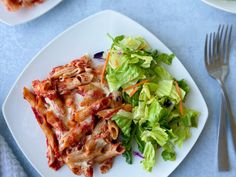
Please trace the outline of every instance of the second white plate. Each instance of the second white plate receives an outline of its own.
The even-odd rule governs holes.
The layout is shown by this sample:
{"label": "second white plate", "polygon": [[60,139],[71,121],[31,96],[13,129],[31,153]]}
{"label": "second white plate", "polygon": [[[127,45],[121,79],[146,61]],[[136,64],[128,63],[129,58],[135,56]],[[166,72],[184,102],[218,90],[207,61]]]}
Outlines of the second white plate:
{"label": "second white plate", "polygon": [[36,5],[30,8],[23,8],[16,12],[9,12],[6,8],[2,2],[0,2],[0,22],[2,22],[8,25],[12,26],[24,23],[32,20],[42,15],[47,12],[54,7],[59,4],[62,0],[45,0],[45,2],[41,4]]}
{"label": "second white plate", "polygon": [[234,0],[202,0],[202,1],[211,6],[227,12],[234,13],[236,13],[236,1]]}
{"label": "second white plate", "polygon": [[[107,10],[94,15],[76,24],[57,37],[44,48],[29,64],[24,70],[14,85],[6,99],[3,106],[3,113],[6,121],[15,139],[22,151],[34,167],[42,176],[49,177],[71,177],[75,175],[65,166],[57,172],[49,168],[47,164],[45,138],[36,120],[28,103],[23,99],[22,92],[24,86],[31,87],[31,81],[35,79],[41,79],[45,78],[51,69],[56,66],[64,64],[86,53],[90,54],[110,48],[111,41],[107,36],[107,32],[114,36],[122,34],[135,36],[138,35],[143,36],[150,44],[154,48],[167,53],[172,53],[162,42],[146,29],[129,18],[119,13],[113,11]],[[201,133],[208,117],[208,110],[203,97],[190,75],[178,59],[175,58],[172,65],[167,69],[178,79],[185,78],[191,88],[191,92],[188,97],[186,104],[190,107],[199,111],[201,114],[199,118],[199,127],[191,130],[193,136],[186,141],[181,149],[177,149],[177,157],[176,161],[171,161],[165,162],[160,156],[157,161],[157,164],[151,173],[144,171],[140,163],[140,159],[135,157],[133,165],[128,165],[122,156],[116,158],[112,169],[107,174],[103,175],[96,170],[93,177],[119,177],[124,176],[129,177],[133,176],[138,177],[153,177],[154,175],[160,177],[167,177],[181,162],[190,151]]]}

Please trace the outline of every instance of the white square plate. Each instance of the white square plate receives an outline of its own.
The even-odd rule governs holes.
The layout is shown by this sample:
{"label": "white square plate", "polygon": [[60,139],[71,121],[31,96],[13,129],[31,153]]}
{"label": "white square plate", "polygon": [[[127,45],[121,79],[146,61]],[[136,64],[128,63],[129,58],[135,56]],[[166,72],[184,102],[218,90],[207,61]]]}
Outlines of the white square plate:
{"label": "white square plate", "polygon": [[236,1],[234,0],[201,0],[204,2],[209,5],[224,11],[232,13],[236,13]]}
{"label": "white square plate", "polygon": [[[107,32],[114,36],[122,34],[135,36],[138,35],[142,36],[150,43],[153,48],[158,49],[163,52],[172,53],[165,45],[146,29],[134,21],[119,13],[109,10],[107,10],[89,17],[73,26],[57,37],[38,53],[30,63],[26,67],[17,80],[6,99],[3,106],[3,113],[7,123],[15,139],[22,151],[34,167],[42,176],[53,177],[71,177],[75,175],[65,166],[57,172],[49,168],[47,164],[45,139],[43,134],[35,119],[29,104],[23,99],[22,92],[24,86],[31,87],[31,81],[35,79],[41,79],[45,78],[51,69],[56,66],[64,64],[86,53],[93,55],[96,52],[110,48],[111,41],[107,36]],[[123,176],[148,177],[155,175],[159,177],[166,177],[176,168],[189,152],[197,140],[202,131],[208,116],[208,110],[203,97],[190,75],[178,59],[175,57],[172,66],[167,69],[178,79],[185,78],[191,87],[191,92],[188,97],[187,102],[188,106],[201,112],[199,120],[199,127],[192,130],[192,137],[186,141],[181,149],[177,149],[177,157],[176,161],[170,162],[163,161],[162,158],[158,158],[156,166],[151,173],[144,171],[140,163],[140,159],[135,157],[133,165],[128,165],[122,156],[116,158],[113,168],[105,175],[100,174],[96,168],[94,174],[95,177],[119,177]]]}
{"label": "white square plate", "polygon": [[2,2],[0,0],[0,22],[2,22],[8,25],[12,26],[27,22],[32,20],[42,15],[47,12],[61,2],[63,0],[44,0],[46,1],[41,4],[38,4],[30,8],[23,8],[16,12],[12,12],[8,11]]}

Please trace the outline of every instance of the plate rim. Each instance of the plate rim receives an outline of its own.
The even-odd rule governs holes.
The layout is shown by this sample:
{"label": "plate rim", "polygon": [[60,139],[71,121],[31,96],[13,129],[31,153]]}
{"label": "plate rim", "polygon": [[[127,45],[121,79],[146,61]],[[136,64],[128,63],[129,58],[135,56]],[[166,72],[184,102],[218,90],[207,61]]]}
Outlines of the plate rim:
{"label": "plate rim", "polygon": [[[58,0],[55,4],[42,13],[39,14],[35,16],[34,17],[27,20],[17,21],[19,22],[12,23],[1,18],[0,17],[0,22],[9,26],[12,27],[20,25],[34,20],[42,16],[47,13],[61,3],[63,0]],[[4,7],[4,4],[0,4],[3,5]],[[39,3],[38,5],[40,5]],[[10,11],[9,13],[11,13]]]}
{"label": "plate rim", "polygon": [[[20,73],[11,87],[7,95],[4,100],[3,104],[2,105],[2,111],[4,119],[14,139],[17,145],[21,152],[28,161],[37,172],[38,173],[42,176],[44,176],[42,174],[35,165],[31,161],[22,149],[22,148],[18,142],[17,138],[15,136],[6,116],[6,105],[13,90],[23,74],[28,68],[46,48],[52,44],[56,40],[72,29],[76,26],[99,15],[108,13],[109,14],[113,14],[118,15],[127,19],[133,22],[144,30],[148,32],[152,35],[152,38],[158,39],[160,43],[166,47],[169,51],[171,51],[165,44],[150,31],[146,28],[131,18],[121,13],[114,10],[108,9],[101,11],[91,15],[77,22],[63,31],[57,35],[51,40],[43,47],[39,50],[23,69]],[[180,63],[185,69],[193,81],[197,88],[202,98],[205,105],[206,110],[206,117],[203,123],[203,125],[198,136],[190,149],[180,162],[171,170],[169,172],[167,176],[167,177],[172,173],[175,171],[175,170],[183,161],[188,155],[192,149],[195,145],[199,138],[201,136],[204,129],[207,121],[209,117],[209,110],[207,104],[203,95],[201,91],[193,78],[189,72],[178,58],[177,58]]]}
{"label": "plate rim", "polygon": [[201,1],[210,6],[219,10],[233,14],[236,14],[236,9],[235,11],[228,9],[222,7],[216,4],[212,3],[207,0],[201,0]]}

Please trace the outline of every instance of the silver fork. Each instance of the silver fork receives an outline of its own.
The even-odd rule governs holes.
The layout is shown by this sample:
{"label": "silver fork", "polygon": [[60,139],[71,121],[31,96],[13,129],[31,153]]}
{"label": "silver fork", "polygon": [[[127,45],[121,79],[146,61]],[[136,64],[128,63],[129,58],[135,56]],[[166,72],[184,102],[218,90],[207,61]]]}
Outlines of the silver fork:
{"label": "silver fork", "polygon": [[205,45],[205,65],[209,75],[213,78],[216,79],[221,87],[222,98],[221,105],[221,111],[219,120],[218,133],[218,167],[219,171],[224,171],[229,170],[228,154],[227,145],[226,127],[225,112],[226,114],[225,107],[228,113],[230,121],[230,127],[233,140],[234,147],[236,150],[236,126],[232,110],[230,104],[228,96],[226,92],[226,89],[224,85],[224,81],[229,71],[229,65],[230,45],[231,41],[232,25],[228,26],[220,25],[217,33],[211,33],[206,36]]}

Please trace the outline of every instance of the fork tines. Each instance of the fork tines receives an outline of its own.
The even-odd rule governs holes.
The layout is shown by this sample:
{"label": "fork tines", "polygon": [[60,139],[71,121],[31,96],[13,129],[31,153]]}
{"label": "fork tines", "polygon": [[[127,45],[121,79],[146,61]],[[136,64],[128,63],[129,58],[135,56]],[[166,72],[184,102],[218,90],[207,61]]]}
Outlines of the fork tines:
{"label": "fork tines", "polygon": [[217,32],[211,33],[206,35],[205,46],[205,62],[206,66],[212,63],[219,62],[221,62],[221,64],[228,64],[229,60],[230,46],[231,41],[232,25],[219,25],[218,30]]}

